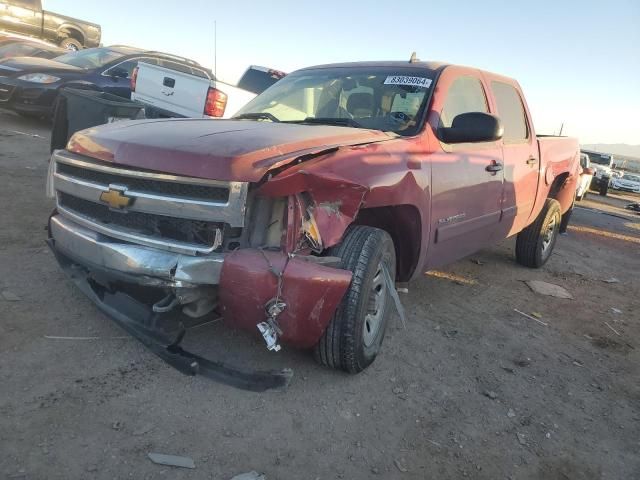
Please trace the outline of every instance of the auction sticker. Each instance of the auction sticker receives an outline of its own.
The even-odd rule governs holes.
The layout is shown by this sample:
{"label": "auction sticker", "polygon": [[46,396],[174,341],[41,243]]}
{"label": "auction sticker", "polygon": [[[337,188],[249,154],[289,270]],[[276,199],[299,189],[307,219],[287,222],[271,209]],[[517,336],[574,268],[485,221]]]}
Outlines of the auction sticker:
{"label": "auction sticker", "polygon": [[383,84],[387,85],[394,85],[413,86],[425,88],[429,88],[432,82],[432,80],[428,78],[422,77],[392,75],[387,77]]}

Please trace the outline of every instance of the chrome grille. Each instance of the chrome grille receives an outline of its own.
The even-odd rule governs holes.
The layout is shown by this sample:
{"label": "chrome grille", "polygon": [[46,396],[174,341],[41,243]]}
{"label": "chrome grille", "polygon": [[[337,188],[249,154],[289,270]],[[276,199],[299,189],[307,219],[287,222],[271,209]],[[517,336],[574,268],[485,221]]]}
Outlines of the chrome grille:
{"label": "chrome grille", "polygon": [[105,227],[118,228],[134,232],[139,235],[165,238],[175,241],[196,244],[204,248],[208,248],[220,242],[216,238],[217,231],[223,229],[224,225],[219,223],[197,221],[131,211],[125,213],[112,210],[107,205],[98,204],[60,192],[58,196],[59,205],[89,220],[99,223]]}
{"label": "chrome grille", "polygon": [[190,184],[183,184],[172,182],[160,182],[152,179],[129,177],[101,171],[91,170],[68,164],[63,163],[59,163],[57,167],[58,173],[91,182],[105,185],[126,183],[128,189],[143,191],[151,193],[195,200],[214,201],[214,202],[223,203],[227,202],[229,197],[229,190],[228,186],[209,186]]}
{"label": "chrome grille", "polygon": [[[220,249],[225,226],[236,228],[244,226],[244,215],[248,184],[240,182],[227,182],[177,176],[116,166],[64,151],[55,151],[52,157],[54,163],[51,174],[59,212],[70,219],[88,228],[116,239],[193,255],[213,252]],[[129,205],[121,209],[111,207],[101,200],[101,194],[115,190],[131,200]]]}

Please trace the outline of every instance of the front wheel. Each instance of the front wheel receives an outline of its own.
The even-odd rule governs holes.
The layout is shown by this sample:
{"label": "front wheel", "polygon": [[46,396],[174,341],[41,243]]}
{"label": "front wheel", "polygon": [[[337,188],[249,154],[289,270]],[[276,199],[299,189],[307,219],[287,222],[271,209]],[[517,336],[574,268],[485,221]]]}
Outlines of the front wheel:
{"label": "front wheel", "polygon": [[67,37],[65,38],[64,38],[60,41],[59,46],[64,49],[72,51],[78,51],[82,48],[82,44],[76,39],[71,37]]}
{"label": "front wheel", "polygon": [[341,257],[341,262],[339,267],[353,272],[351,284],[324,333],[315,348],[315,358],[321,364],[352,373],[361,372],[374,361],[380,350],[389,318],[391,316],[393,301],[389,289],[394,287],[386,283],[383,268],[387,269],[391,280],[395,279],[396,259],[393,241],[387,232],[380,229],[366,226],[352,226],[347,231],[341,244],[331,250],[330,255]]}
{"label": "front wheel", "polygon": [[517,235],[516,246],[516,259],[518,263],[531,268],[540,268],[547,262],[550,257],[556,242],[558,234],[560,230],[562,214],[559,202],[554,199],[547,199],[544,207],[534,222],[523,230]]}

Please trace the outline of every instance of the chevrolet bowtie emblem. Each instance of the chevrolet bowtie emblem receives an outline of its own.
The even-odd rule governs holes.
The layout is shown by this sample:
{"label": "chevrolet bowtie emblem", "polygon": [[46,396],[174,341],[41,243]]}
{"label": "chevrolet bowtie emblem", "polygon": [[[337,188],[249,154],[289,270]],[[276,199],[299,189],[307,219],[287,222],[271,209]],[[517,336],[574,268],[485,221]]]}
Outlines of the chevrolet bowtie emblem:
{"label": "chevrolet bowtie emblem", "polygon": [[123,190],[118,189],[110,187],[108,191],[101,193],[100,198],[101,201],[109,205],[113,209],[123,209],[131,205],[134,199],[125,195]]}

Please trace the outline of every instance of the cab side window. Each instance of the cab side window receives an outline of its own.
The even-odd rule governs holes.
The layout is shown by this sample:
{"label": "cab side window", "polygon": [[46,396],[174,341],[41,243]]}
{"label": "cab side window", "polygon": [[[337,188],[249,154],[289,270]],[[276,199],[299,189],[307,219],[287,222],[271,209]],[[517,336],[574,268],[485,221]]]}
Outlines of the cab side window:
{"label": "cab side window", "polygon": [[474,77],[466,76],[461,76],[454,81],[449,88],[443,108],[440,114],[440,127],[450,128],[455,117],[459,114],[473,112],[479,112],[488,113],[488,106],[485,93],[480,80]]}
{"label": "cab side window", "polygon": [[503,139],[504,143],[526,143],[529,137],[529,134],[524,107],[519,93],[514,86],[502,82],[492,81],[491,87],[495,97],[498,111],[497,113],[501,120],[504,128],[504,132]]}

